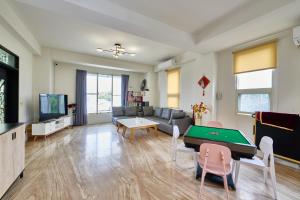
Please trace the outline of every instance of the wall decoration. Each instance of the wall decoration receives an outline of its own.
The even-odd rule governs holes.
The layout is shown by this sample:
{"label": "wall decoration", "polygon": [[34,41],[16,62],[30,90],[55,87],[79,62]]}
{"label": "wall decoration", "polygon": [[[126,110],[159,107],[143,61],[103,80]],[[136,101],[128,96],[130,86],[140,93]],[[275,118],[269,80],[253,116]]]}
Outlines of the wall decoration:
{"label": "wall decoration", "polygon": [[204,74],[198,82],[199,86],[203,89],[203,93],[202,96],[205,96],[205,88],[209,85],[210,81]]}
{"label": "wall decoration", "polygon": [[141,91],[145,91],[147,83],[146,79],[143,79],[142,83],[141,81],[140,89]]}

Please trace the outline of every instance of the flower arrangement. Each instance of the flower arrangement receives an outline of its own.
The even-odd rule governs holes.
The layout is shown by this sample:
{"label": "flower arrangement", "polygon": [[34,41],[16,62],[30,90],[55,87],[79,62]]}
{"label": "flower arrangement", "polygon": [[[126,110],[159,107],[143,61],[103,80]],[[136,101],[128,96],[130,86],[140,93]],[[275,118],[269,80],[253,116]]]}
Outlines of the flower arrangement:
{"label": "flower arrangement", "polygon": [[193,109],[193,114],[195,118],[201,118],[203,114],[209,113],[208,112],[208,110],[207,105],[202,102],[199,103],[201,104],[197,104],[191,105],[192,111]]}
{"label": "flower arrangement", "polygon": [[67,106],[69,110],[70,110],[72,114],[75,114],[76,112],[76,104],[74,103],[70,104],[67,105]]}

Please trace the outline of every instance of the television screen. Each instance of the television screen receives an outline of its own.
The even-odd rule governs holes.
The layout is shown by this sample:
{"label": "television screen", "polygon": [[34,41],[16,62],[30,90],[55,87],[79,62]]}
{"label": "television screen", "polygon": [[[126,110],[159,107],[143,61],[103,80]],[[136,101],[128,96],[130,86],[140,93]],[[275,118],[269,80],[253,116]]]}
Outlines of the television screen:
{"label": "television screen", "polygon": [[42,121],[50,119],[57,118],[61,116],[67,115],[67,95],[57,94],[40,94],[39,98],[40,108],[40,121]]}

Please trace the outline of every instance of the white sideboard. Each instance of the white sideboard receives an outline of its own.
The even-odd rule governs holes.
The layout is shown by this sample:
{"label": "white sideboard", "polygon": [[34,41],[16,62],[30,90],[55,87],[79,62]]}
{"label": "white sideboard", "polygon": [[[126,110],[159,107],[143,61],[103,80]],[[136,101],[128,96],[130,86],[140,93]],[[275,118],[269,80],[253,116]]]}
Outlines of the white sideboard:
{"label": "white sideboard", "polygon": [[25,165],[25,125],[17,123],[9,124],[1,124],[0,127],[0,185],[0,199],[19,176],[22,178],[23,176],[23,172]]}
{"label": "white sideboard", "polygon": [[37,123],[32,124],[32,136],[45,136],[45,137],[58,131],[70,126],[72,126],[72,122],[73,118],[72,115],[66,115],[68,116],[64,116],[57,119],[48,120],[43,122]]}

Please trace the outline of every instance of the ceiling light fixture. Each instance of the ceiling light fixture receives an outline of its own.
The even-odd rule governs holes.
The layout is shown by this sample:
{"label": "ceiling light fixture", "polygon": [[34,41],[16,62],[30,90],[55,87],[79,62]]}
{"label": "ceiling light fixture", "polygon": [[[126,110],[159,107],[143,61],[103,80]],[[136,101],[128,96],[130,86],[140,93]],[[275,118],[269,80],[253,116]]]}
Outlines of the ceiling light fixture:
{"label": "ceiling light fixture", "polygon": [[137,54],[133,52],[131,52],[125,51],[127,50],[120,45],[122,44],[116,43],[114,46],[116,47],[113,49],[106,50],[101,48],[97,48],[96,50],[101,53],[101,52],[105,52],[112,53],[114,58],[118,58],[119,56],[126,55],[126,54],[131,56],[135,56]]}

